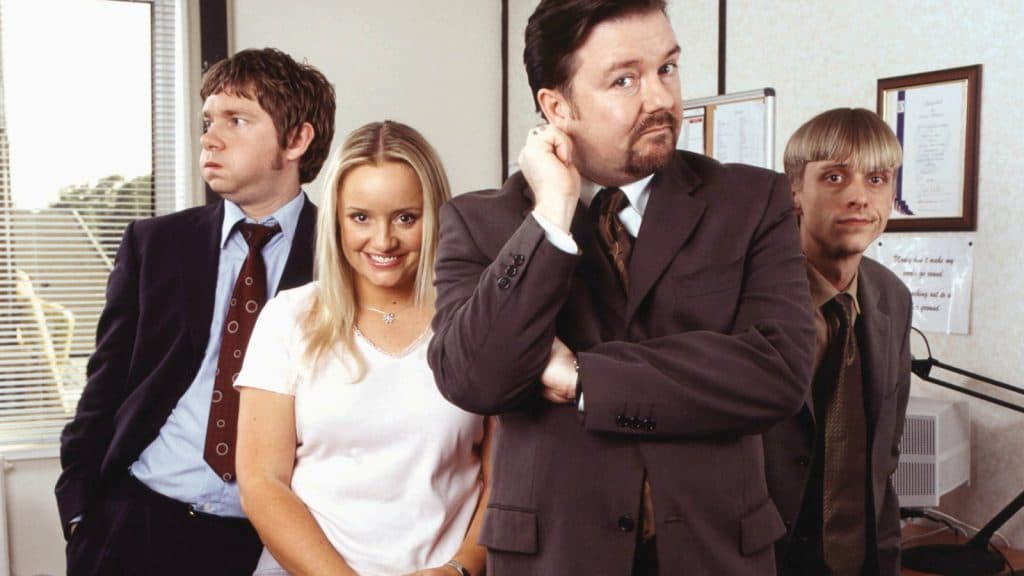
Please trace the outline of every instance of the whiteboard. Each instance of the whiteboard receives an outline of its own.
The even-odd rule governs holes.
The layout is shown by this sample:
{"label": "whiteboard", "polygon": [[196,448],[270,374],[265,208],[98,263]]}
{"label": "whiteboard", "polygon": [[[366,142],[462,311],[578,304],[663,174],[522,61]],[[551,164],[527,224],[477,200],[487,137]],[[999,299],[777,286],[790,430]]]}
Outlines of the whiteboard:
{"label": "whiteboard", "polygon": [[754,90],[684,101],[683,124],[677,144],[678,148],[710,156],[724,163],[742,163],[774,170],[775,94],[772,88]]}

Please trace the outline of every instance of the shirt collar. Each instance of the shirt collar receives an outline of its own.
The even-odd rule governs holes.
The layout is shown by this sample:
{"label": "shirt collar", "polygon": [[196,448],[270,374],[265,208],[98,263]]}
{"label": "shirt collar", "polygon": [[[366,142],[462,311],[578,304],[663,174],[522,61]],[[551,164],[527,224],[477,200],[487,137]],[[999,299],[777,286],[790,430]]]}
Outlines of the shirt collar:
{"label": "shirt collar", "polygon": [[[620,186],[628,200],[631,207],[641,216],[643,216],[650,193],[650,183],[654,176],[654,172],[646,177],[634,182]],[[594,198],[603,187],[582,177],[580,197],[585,206],[589,207]]]}
{"label": "shirt collar", "polygon": [[236,224],[241,221],[251,222],[271,226],[275,224],[280,225],[284,238],[289,241],[294,237],[300,213],[305,201],[305,194],[301,189],[295,197],[272,214],[258,221],[248,217],[237,204],[229,200],[224,201],[225,210],[222,226],[220,247],[224,248]]}
{"label": "shirt collar", "polygon": [[849,285],[845,290],[839,291],[808,261],[806,264],[806,272],[810,287],[811,299],[815,310],[819,309],[825,304],[841,293],[848,293],[852,298],[856,315],[861,313],[857,296],[857,289],[859,272],[855,274]]}

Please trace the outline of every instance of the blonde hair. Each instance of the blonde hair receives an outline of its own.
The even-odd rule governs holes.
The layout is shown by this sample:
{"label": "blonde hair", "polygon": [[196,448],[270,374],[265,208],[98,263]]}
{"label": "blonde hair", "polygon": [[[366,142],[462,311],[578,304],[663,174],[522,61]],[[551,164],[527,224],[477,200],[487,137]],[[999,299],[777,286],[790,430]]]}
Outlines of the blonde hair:
{"label": "blonde hair", "polygon": [[405,124],[386,120],[365,125],[350,133],[329,164],[318,218],[314,276],[319,283],[319,291],[305,317],[302,325],[306,341],[305,356],[315,369],[324,355],[339,342],[353,363],[356,381],[361,380],[366,370],[365,360],[355,346],[355,325],[358,303],[355,291],[355,273],[342,251],[338,208],[345,178],[355,168],[366,165],[380,166],[387,162],[399,162],[407,165],[416,173],[423,194],[422,241],[415,283],[414,303],[418,306],[434,306],[434,264],[438,240],[438,213],[441,205],[451,197],[448,179],[438,154],[420,133]]}
{"label": "blonde hair", "polygon": [[869,172],[898,168],[902,162],[902,151],[899,141],[889,126],[874,112],[861,108],[836,108],[822,113],[803,124],[788,141],[784,154],[785,173],[793,185],[798,185],[802,179],[806,165],[811,162],[827,160],[848,162],[852,169],[859,172]]}

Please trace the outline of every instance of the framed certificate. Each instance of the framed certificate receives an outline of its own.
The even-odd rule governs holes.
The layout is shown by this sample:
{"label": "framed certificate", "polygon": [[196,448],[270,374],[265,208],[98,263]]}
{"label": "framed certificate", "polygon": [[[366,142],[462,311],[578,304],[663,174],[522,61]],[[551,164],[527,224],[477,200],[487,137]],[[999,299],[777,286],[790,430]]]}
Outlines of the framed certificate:
{"label": "framed certificate", "polygon": [[882,79],[878,80],[877,107],[879,115],[893,128],[903,148],[903,164],[896,176],[896,193],[887,231],[976,231],[977,180],[981,79],[982,65],[965,67]]}

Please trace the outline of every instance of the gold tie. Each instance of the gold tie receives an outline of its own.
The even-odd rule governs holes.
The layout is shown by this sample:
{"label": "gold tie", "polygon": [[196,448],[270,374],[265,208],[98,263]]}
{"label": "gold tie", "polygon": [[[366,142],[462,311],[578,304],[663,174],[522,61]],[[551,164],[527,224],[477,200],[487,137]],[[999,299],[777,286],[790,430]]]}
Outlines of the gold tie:
{"label": "gold tie", "polygon": [[630,258],[634,240],[617,216],[628,203],[628,199],[620,188],[603,188],[598,194],[591,205],[591,211],[596,217],[596,224],[602,246],[614,265],[622,282],[624,291],[628,293],[628,271]]}
{"label": "gold tie", "polygon": [[827,350],[828,358],[834,368],[834,385],[825,406],[824,426],[823,507],[823,527],[822,538],[824,559],[834,576],[860,576],[864,565],[867,464],[867,436],[861,364],[856,335],[853,326],[854,313],[852,297],[842,292],[825,305],[825,314],[832,336]]}

